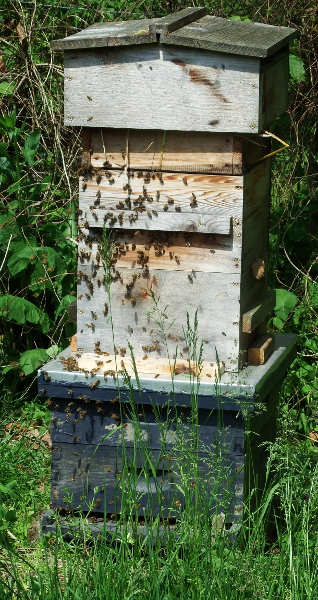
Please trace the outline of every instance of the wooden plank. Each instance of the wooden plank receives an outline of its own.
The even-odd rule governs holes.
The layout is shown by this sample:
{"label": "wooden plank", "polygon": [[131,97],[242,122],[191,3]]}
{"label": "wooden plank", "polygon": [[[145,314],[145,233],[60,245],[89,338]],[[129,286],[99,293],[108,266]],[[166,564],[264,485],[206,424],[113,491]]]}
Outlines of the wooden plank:
{"label": "wooden plank", "polygon": [[[107,447],[115,447],[120,451],[121,446],[136,449],[136,468],[142,468],[148,450],[155,467],[162,469],[170,466],[166,459],[166,451],[173,450],[180,452],[180,445],[186,440],[190,441],[193,437],[193,428],[191,420],[191,409],[178,407],[172,413],[168,406],[154,410],[152,406],[135,405],[127,404],[118,401],[112,402],[85,402],[71,398],[71,400],[59,401],[58,409],[54,407],[54,403],[50,403],[51,415],[51,435],[53,447],[65,442],[81,447],[92,444]],[[220,453],[239,455],[244,455],[244,426],[242,421],[237,415],[235,411],[226,413],[221,421],[217,410],[211,411],[201,410],[197,417],[196,429],[198,448],[200,452],[209,454]]]}
{"label": "wooden plank", "polygon": [[248,349],[248,362],[251,364],[260,365],[265,363],[268,358],[272,353],[274,349],[274,336],[269,334],[265,334],[257,338],[257,339]]}
{"label": "wooden plank", "polygon": [[207,15],[198,22],[181,28],[172,34],[160,36],[160,41],[164,43],[185,45],[217,52],[226,52],[241,55],[264,57],[270,56],[281,48],[288,46],[289,42],[297,37],[300,33],[295,29],[284,27],[277,27],[261,23],[249,22],[243,22]]}
{"label": "wooden plank", "polygon": [[[128,342],[132,345],[135,356],[141,357],[145,355],[158,356],[173,356],[178,346],[178,359],[187,357],[185,334],[183,330],[186,326],[188,312],[192,327],[196,310],[198,315],[198,339],[203,341],[202,359],[215,362],[217,353],[220,362],[225,362],[226,369],[237,370],[239,329],[239,305],[240,274],[192,272],[132,269],[118,267],[116,275],[110,289],[111,300],[110,304],[100,276],[96,275],[92,278],[92,267],[83,265],[79,272],[78,295],[78,348],[85,352],[94,352],[96,340],[100,343],[101,350],[113,354],[115,344],[119,353],[122,348],[124,355],[129,353]],[[155,323],[159,318],[163,322],[164,334]],[[108,317],[112,314],[115,338],[113,341],[111,324]],[[257,282],[262,289],[263,283]]]}
{"label": "wooden plank", "polygon": [[72,50],[101,47],[136,44],[155,43],[157,39],[155,32],[149,33],[149,26],[152,21],[148,19],[112,22],[99,22],[75,34],[60,40],[51,40],[50,45],[52,50]]}
{"label": "wooden plank", "polygon": [[271,60],[264,61],[261,68],[260,95],[260,106],[261,128],[265,129],[279,116],[287,110],[288,102],[289,61],[289,55],[288,48],[285,47]]}
{"label": "wooden plank", "polygon": [[124,171],[112,172],[105,176],[100,175],[88,181],[85,177],[80,183],[79,200],[80,215],[79,224],[94,227],[102,227],[105,220],[108,227],[116,228],[141,229],[171,231],[194,231],[224,234],[230,234],[230,217],[242,218],[242,177],[211,175],[199,175],[180,173],[161,173],[159,178],[146,174],[142,177],[128,177]]}
{"label": "wooden plank", "polygon": [[[255,133],[259,132],[259,59],[245,56],[234,56],[218,52],[207,52],[196,49],[157,44],[149,45],[102,49],[97,52],[78,51],[65,53],[65,124],[80,126],[166,130]],[[169,91],[165,84],[169,80]]]}
{"label": "wooden plank", "polygon": [[[256,258],[265,258],[268,252],[269,213],[270,205],[270,160],[263,160],[255,168],[244,176],[244,199],[242,237],[242,270],[247,269],[254,262]],[[265,271],[267,271],[268,264],[266,260]]]}
{"label": "wooden plank", "polygon": [[91,48],[101,46],[113,46],[156,42],[158,38],[163,42],[169,44],[176,44],[242,55],[267,57],[286,45],[300,34],[295,29],[266,25],[259,23],[240,22],[213,16],[204,16],[205,8],[187,8],[178,12],[166,16],[161,19],[148,19],[114,22],[97,23],[73,35],[61,40],[55,40],[50,43],[52,49],[60,50],[82,48]]}
{"label": "wooden plank", "polygon": [[[191,465],[185,456],[171,456],[173,466],[169,469],[158,469],[156,479],[147,468],[147,463],[130,475],[126,467],[134,465],[134,450],[127,448],[125,462],[116,447],[96,447],[95,445],[67,444],[60,443],[58,450],[52,452],[51,507],[68,510],[73,509],[92,510],[96,513],[123,513],[143,515],[147,514],[167,516],[177,515],[184,506],[185,491],[182,491],[183,484],[180,474],[180,468],[187,469],[190,481]],[[242,457],[229,454],[208,462],[208,455],[200,453],[197,462],[196,478],[193,470],[193,486],[186,492],[188,500],[193,492],[193,503],[197,499],[205,507],[208,501],[212,512],[216,504],[228,513],[229,505],[243,501],[243,493],[239,496],[235,491],[235,486],[243,490],[243,473],[236,474],[242,463]],[[234,478],[235,482],[230,490],[228,484]],[[216,490],[212,491],[215,486],[216,476],[219,483]]]}
{"label": "wooden plank", "polygon": [[176,231],[185,232],[193,232],[212,233],[228,235],[231,229],[231,224],[230,217],[222,216],[212,216],[208,214],[196,213],[193,211],[182,212],[182,210],[175,212],[166,212],[157,210],[157,205],[152,204],[150,210],[136,213],[132,210],[123,212],[122,210],[107,210],[99,207],[91,212],[86,212],[86,217],[79,221],[80,226],[88,223],[89,227],[98,227],[102,228],[105,222],[108,229],[117,229],[118,227],[129,228],[132,230],[163,231],[172,232]]}
{"label": "wooden plank", "polygon": [[149,29],[150,33],[160,33],[169,34],[199,19],[200,19],[206,15],[206,9],[203,7],[198,8],[196,7],[190,7],[177,12],[166,16],[154,22],[149,25]]}
{"label": "wooden plank", "polygon": [[182,359],[170,360],[166,358],[148,356],[147,361],[142,357],[135,356],[133,364],[130,356],[122,358],[117,355],[109,355],[105,358],[99,354],[91,353],[84,353],[78,359],[79,370],[86,372],[94,372],[97,368],[97,372],[106,372],[123,373],[123,371],[132,377],[137,372],[140,378],[147,375],[151,375],[157,379],[162,375],[189,375],[196,380],[199,379],[206,382],[219,380],[224,371],[224,365],[203,360],[200,366],[192,360]]}
{"label": "wooden plank", "polygon": [[236,147],[233,151],[233,135],[229,134],[187,131],[189,132],[178,131],[132,130],[101,128],[91,128],[92,136],[92,163],[95,168],[104,168],[104,164],[107,159],[110,169],[124,168],[127,162],[130,169],[173,171],[189,173],[193,172],[220,173],[242,175],[242,152]]}
{"label": "wooden plank", "polygon": [[[239,247],[233,248],[232,235],[224,235],[172,232],[168,234],[159,231],[150,233],[145,231],[133,232],[125,230],[121,232],[117,230],[114,234],[112,240],[113,247],[112,254],[112,263],[115,267],[138,268],[139,255],[143,252],[147,257],[147,264],[149,269],[175,271],[184,271],[188,273],[192,271],[230,273],[240,273],[241,253]],[[92,269],[96,269],[100,273],[101,258],[100,247],[104,245],[102,237],[95,234],[96,230],[89,230],[88,241],[82,240],[79,245],[79,270],[81,265],[91,263]]]}
{"label": "wooden plank", "polygon": [[91,163],[91,132],[89,128],[83,128],[81,131],[82,148],[81,159],[82,169],[84,173],[85,171],[85,167],[88,167]]}
{"label": "wooden plank", "polygon": [[256,299],[246,312],[242,316],[242,333],[251,333],[260,323],[264,321],[269,313],[274,309],[276,301],[276,294],[275,290],[266,290],[260,297]]}
{"label": "wooden plank", "polygon": [[76,323],[77,315],[77,305],[76,300],[69,305],[67,310],[68,312],[68,321],[71,322]]}

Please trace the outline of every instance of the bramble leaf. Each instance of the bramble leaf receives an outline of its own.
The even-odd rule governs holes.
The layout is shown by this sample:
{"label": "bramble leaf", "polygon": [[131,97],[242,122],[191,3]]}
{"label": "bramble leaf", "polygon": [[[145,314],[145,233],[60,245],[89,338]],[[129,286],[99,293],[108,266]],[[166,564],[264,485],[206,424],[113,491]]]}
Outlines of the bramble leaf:
{"label": "bramble leaf", "polygon": [[35,348],[37,349],[28,350],[24,352],[20,355],[20,364],[21,368],[26,375],[31,374],[34,370],[38,368],[39,365],[44,363],[47,361],[48,357],[47,353],[45,349]]}

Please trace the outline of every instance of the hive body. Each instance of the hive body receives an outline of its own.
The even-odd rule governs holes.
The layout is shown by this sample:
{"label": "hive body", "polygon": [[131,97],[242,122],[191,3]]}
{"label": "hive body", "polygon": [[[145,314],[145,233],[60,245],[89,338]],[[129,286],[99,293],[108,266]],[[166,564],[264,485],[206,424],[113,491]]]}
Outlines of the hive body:
{"label": "hive body", "polygon": [[[298,34],[295,30],[227,20],[205,15],[205,9],[192,8],[161,19],[97,24],[64,40],[52,42],[52,48],[65,50],[65,124],[82,127],[82,153],[79,179],[77,299],[73,319],[77,321],[77,348],[45,366],[39,373],[40,395],[52,397],[52,508],[63,510],[92,510],[96,513],[148,515],[176,518],[190,498],[211,512],[224,509],[231,524],[237,520],[253,486],[263,489],[266,454],[261,444],[275,435],[275,413],[281,380],[294,356],[295,338],[278,335],[264,338],[267,316],[275,305],[275,293],[267,289],[271,137],[267,131],[269,124],[287,108],[288,42]],[[265,414],[254,414],[248,428],[254,433],[246,444],[246,423],[240,413],[242,406],[252,414],[257,397],[267,406]],[[133,504],[127,505],[128,489],[135,494]],[[245,367],[248,359],[260,366]],[[191,476],[193,464],[198,478]],[[129,478],[134,469],[134,486]]]}

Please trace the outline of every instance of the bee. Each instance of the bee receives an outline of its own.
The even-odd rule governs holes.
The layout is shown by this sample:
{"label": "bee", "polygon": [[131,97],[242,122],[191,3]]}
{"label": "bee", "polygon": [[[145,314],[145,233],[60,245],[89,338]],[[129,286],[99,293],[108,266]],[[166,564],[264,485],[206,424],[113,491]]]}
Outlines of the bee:
{"label": "bee", "polygon": [[96,178],[96,183],[99,185],[102,179],[102,176],[100,175],[99,174]]}
{"label": "bee", "polygon": [[160,376],[159,372],[158,374],[156,374],[154,378],[158,378]]}
{"label": "bee", "polygon": [[89,386],[91,389],[95,389],[100,383],[100,380],[97,380],[97,381],[89,385]]}
{"label": "bee", "polygon": [[106,316],[108,315],[108,309],[109,311],[108,305],[106,302],[104,305],[104,309],[103,313],[105,317]]}
{"label": "bee", "polygon": [[147,331],[146,328],[146,327],[143,326],[142,329],[145,333]]}
{"label": "bee", "polygon": [[167,203],[166,203],[163,208],[165,210],[163,211],[168,211],[169,207]]}
{"label": "bee", "polygon": [[82,299],[83,295],[79,295],[77,299],[80,300]]}
{"label": "bee", "polygon": [[82,191],[85,191],[87,188],[87,183],[83,183],[82,186]]}
{"label": "bee", "polygon": [[152,218],[152,215],[150,211],[147,211],[147,214],[149,218]]}
{"label": "bee", "polygon": [[180,259],[178,255],[174,255],[174,258],[177,264],[180,265]]}
{"label": "bee", "polygon": [[109,401],[112,403],[116,403],[115,402],[119,401],[119,397],[117,396]]}
{"label": "bee", "polygon": [[157,175],[158,178],[161,183],[163,183],[163,179],[162,174],[161,172],[158,172]]}
{"label": "bee", "polygon": [[190,202],[190,206],[193,207],[197,206],[197,202],[196,197],[194,193],[192,193],[192,197]]}
{"label": "bee", "polygon": [[185,185],[187,185],[187,177],[183,177],[182,180]]}
{"label": "bee", "polygon": [[148,359],[148,355],[146,353],[143,357],[143,361],[144,360]]}
{"label": "bee", "polygon": [[188,278],[191,283],[193,283],[193,276],[190,274],[188,274]]}
{"label": "bee", "polygon": [[92,318],[95,320],[99,319],[98,318],[97,314],[92,311],[91,312]]}
{"label": "bee", "polygon": [[75,442],[79,442],[80,440],[80,438],[76,435],[75,434],[72,438]]}
{"label": "bee", "polygon": [[152,213],[156,216],[158,216],[158,212],[156,210],[152,210]]}
{"label": "bee", "polygon": [[223,334],[221,335],[226,336],[226,333],[224,332],[221,333]]}
{"label": "bee", "polygon": [[95,204],[99,204],[100,202],[101,197],[101,193],[99,189],[96,194],[96,198],[95,202],[94,200]]}
{"label": "bee", "polygon": [[106,160],[103,164],[104,167],[107,168],[112,166],[110,162],[106,159]]}
{"label": "bee", "polygon": [[181,208],[180,205],[176,205],[178,206],[175,206],[175,210],[178,212],[181,212]]}
{"label": "bee", "polygon": [[160,191],[157,191],[156,194],[156,200],[159,201],[160,197]]}
{"label": "bee", "polygon": [[168,205],[169,204],[174,204],[174,200],[170,197],[167,196]]}

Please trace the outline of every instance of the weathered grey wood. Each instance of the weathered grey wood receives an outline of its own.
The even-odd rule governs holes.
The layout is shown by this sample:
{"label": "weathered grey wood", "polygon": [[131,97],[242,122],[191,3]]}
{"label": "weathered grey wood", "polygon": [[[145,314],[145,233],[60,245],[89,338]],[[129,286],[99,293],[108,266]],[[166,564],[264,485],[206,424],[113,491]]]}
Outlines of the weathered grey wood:
{"label": "weathered grey wood", "polygon": [[[270,201],[270,185],[271,181],[270,174],[270,159],[262,161],[252,170],[244,176],[243,196],[243,206],[242,251],[242,269],[244,270],[250,267],[250,266],[256,258],[264,258],[268,252],[268,242]],[[265,272],[267,273],[268,264],[266,260],[265,267]]]}
{"label": "weathered grey wood", "polygon": [[272,353],[274,349],[274,340],[273,335],[267,333],[263,335],[258,337],[254,343],[249,347],[248,352],[248,363],[253,364],[259,365],[260,364],[264,364],[268,358]]}
{"label": "weathered grey wood", "polygon": [[163,43],[176,44],[200,48],[212,51],[223,52],[249,56],[266,57],[276,52],[281,48],[288,45],[290,41],[299,36],[298,31],[292,28],[271,26],[260,23],[243,22],[207,15],[197,22],[187,26],[183,27],[169,36],[161,35],[159,40]]}
{"label": "weathered grey wood", "polygon": [[[189,442],[193,439],[194,430],[191,423],[191,409],[177,407],[171,412],[167,406],[155,412],[152,406],[140,404],[134,407],[118,401],[114,402],[91,402],[75,400],[71,394],[70,401],[66,400],[59,401],[58,407],[53,400],[49,406],[52,415],[51,424],[51,435],[54,447],[63,442],[82,446],[87,444],[97,446],[112,446],[118,449],[119,455],[121,446],[128,448],[136,448],[136,467],[141,469],[145,461],[145,457],[147,453],[155,468],[165,469],[170,466],[169,454],[172,449],[178,453],[185,439]],[[230,411],[224,414],[221,427],[218,411],[201,410],[197,418],[198,424],[195,429],[197,437],[198,448],[200,452],[216,453],[220,452],[240,455],[244,455],[244,429],[243,420]]]}
{"label": "weathered grey wood", "polygon": [[[167,234],[160,232],[149,233],[145,231],[133,232],[125,230],[121,232],[115,231],[113,242],[115,244],[112,256],[116,267],[126,267],[132,269],[136,267],[139,252],[146,252],[148,259],[147,264],[149,269],[162,269],[170,271],[196,271],[212,273],[218,272],[223,273],[236,273],[240,272],[241,253],[239,245],[233,248],[233,235],[222,235],[174,232]],[[82,264],[91,264],[93,269],[98,268],[101,262],[98,246],[103,245],[102,236],[94,235],[97,230],[89,230],[89,244],[82,240],[79,245],[79,270]],[[125,246],[120,251],[120,244]]]}
{"label": "weathered grey wood", "polygon": [[147,19],[117,22],[98,23],[67,38],[51,41],[51,49],[91,48],[101,46],[124,45],[156,42],[158,36],[163,43],[183,45],[202,48],[215,51],[261,57],[269,56],[288,44],[299,35],[296,29],[272,26],[259,23],[242,22],[213,16],[205,16],[205,8],[188,8],[159,19]]}
{"label": "weathered grey wood", "polygon": [[[140,129],[224,132],[259,132],[259,84],[260,62],[257,58],[202,51],[197,49],[158,44],[95,51],[65,52],[65,124],[70,125]],[[165,84],[169,80],[169,91]]]}
{"label": "weathered grey wood", "polygon": [[288,102],[289,61],[289,56],[288,47],[271,60],[267,61],[262,65],[260,87],[261,91],[260,102],[260,114],[261,114],[260,129],[266,129],[273,122],[278,115],[282,114],[287,110]]}
{"label": "weathered grey wood", "polygon": [[[106,447],[90,445],[59,443],[59,449],[52,452],[51,507],[69,510],[88,510],[89,506],[94,513],[114,513],[143,514],[169,516],[177,515],[184,506],[186,495],[188,500],[191,496],[199,498],[201,506],[209,507],[212,512],[217,502],[226,509],[227,514],[232,504],[232,515],[235,507],[243,504],[243,473],[239,471],[244,462],[244,456],[229,454],[213,458],[206,453],[199,453],[197,463],[198,471],[194,469],[186,455],[175,452],[170,461],[170,468],[156,468],[157,474],[155,478],[145,457],[142,463],[135,458],[133,448],[127,448],[124,459],[121,451],[114,447]],[[193,468],[193,485],[188,489],[184,488],[180,473],[181,468],[186,469],[190,483]],[[230,489],[227,482],[234,479]],[[136,466],[137,460],[142,467]],[[158,462],[160,458],[157,450],[157,458]]]}
{"label": "weathered grey wood", "polygon": [[190,24],[206,15],[206,8],[189,7],[177,12],[166,16],[154,22],[149,25],[149,29],[150,33],[154,33],[158,34],[161,33],[165,34],[169,34],[186,25]]}
{"label": "weathered grey wood", "polygon": [[142,19],[140,20],[110,22],[103,22],[97,23],[73,35],[60,40],[54,40],[50,42],[51,49],[56,50],[84,49],[92,48],[138,44],[153,43],[157,41],[156,32],[149,32],[149,26],[152,21],[149,19]]}
{"label": "weathered grey wood", "polygon": [[76,323],[77,315],[77,310],[76,301],[75,301],[69,305],[67,311],[68,309],[68,321],[71,322]]}
{"label": "weathered grey wood", "polygon": [[[199,132],[193,132],[146,130],[133,130],[128,131],[124,129],[96,128],[86,128],[91,130],[92,139],[91,143],[92,151],[91,161],[94,167],[103,168],[107,159],[110,169],[124,168],[128,163],[129,169],[140,169],[146,171],[173,171],[189,173],[193,172],[234,174],[241,175],[243,168],[242,148],[238,151],[236,146],[234,150],[234,136],[230,134]],[[259,148],[253,144],[254,148]]]}
{"label": "weathered grey wood", "polygon": [[276,301],[276,294],[275,290],[266,290],[260,297],[256,299],[246,312],[242,316],[242,333],[251,333],[260,323],[264,321],[269,313],[274,309]]}
{"label": "weathered grey wood", "polygon": [[[101,350],[114,354],[114,344],[119,351],[123,347],[129,355],[128,343],[132,344],[134,354],[139,357],[149,354],[167,356],[167,350],[172,357],[178,346],[178,358],[182,354],[186,357],[186,345],[183,329],[186,325],[186,316],[188,311],[192,325],[196,309],[198,312],[198,338],[203,341],[203,360],[216,361],[216,351],[221,362],[225,361],[225,368],[236,371],[238,367],[239,345],[239,313],[240,275],[233,273],[217,273],[211,274],[200,272],[168,271],[149,269],[149,273],[143,273],[141,269],[131,269],[120,267],[117,270],[122,280],[118,279],[111,284],[111,306],[103,286],[98,287],[98,279],[102,280],[102,272],[93,278],[91,268],[83,265],[80,271],[90,279],[93,286],[93,294],[90,293],[90,282],[84,279],[79,271],[80,282],[78,286],[78,348],[85,352],[94,352],[95,342],[99,340]],[[159,319],[162,309],[167,316],[163,321],[166,333],[162,335],[154,321]],[[112,316],[115,338],[113,343],[111,324],[108,317],[103,315],[107,303],[107,309]],[[153,320],[149,314],[155,307],[151,292],[159,302],[158,311],[153,312]],[[131,285],[134,272],[138,275],[135,284],[127,291],[126,285]],[[92,312],[98,317],[93,317]]]}

